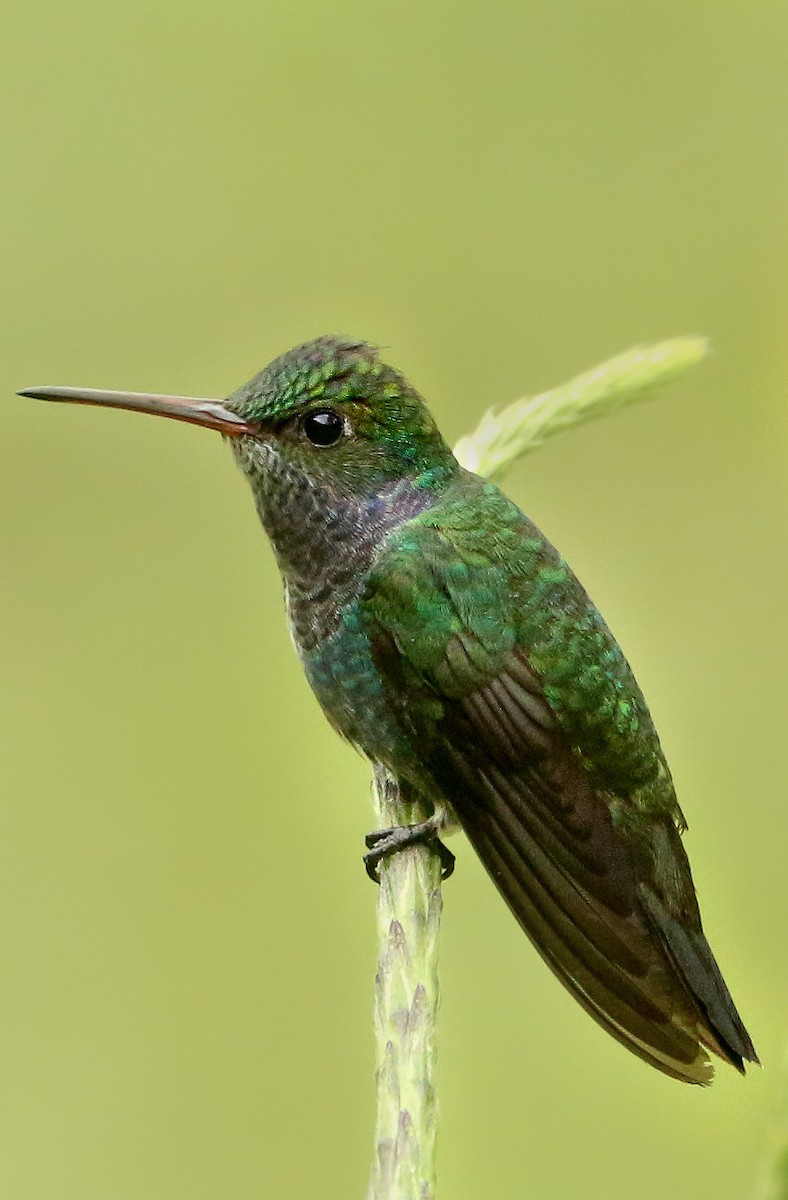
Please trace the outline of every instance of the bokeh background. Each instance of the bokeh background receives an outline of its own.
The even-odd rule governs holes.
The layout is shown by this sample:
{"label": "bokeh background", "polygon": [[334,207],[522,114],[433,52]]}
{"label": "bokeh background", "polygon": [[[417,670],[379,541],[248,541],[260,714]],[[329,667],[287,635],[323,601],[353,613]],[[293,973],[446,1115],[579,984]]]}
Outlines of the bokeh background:
{"label": "bokeh background", "polygon": [[768,1156],[788,1034],[786,727],[788,180],[788,8],[771,0],[425,2],[193,0],[189,3],[5,0],[0,81],[3,127],[0,503],[0,920],[0,1194],[12,1200],[189,1200],[363,1196],[371,1146],[373,893],[359,862],[370,819],[367,766],[333,736],[308,691],[288,641],[275,566],[242,481],[218,437],[173,423],[16,400],[15,389],[47,382],[223,396],[290,344],[335,329],[380,342],[423,391],[452,440],[469,429],[487,405],[546,388],[630,345],[692,331],[711,336],[714,356],[657,400],[553,441],[511,474],[507,487],[574,564],[622,642],[648,695],[691,825],[687,839],[709,935],[767,1068],[743,1080],[723,1067],[712,1090],[685,1088],[650,1071],[605,1036],[558,986],[520,934],[466,846],[447,892],[442,954],[440,1181],[445,1198],[750,1198]]}

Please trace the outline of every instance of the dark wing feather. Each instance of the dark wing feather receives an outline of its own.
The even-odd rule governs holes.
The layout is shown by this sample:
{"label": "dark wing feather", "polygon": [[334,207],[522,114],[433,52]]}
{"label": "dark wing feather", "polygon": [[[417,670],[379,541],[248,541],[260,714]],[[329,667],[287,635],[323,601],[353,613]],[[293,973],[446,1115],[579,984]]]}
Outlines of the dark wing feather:
{"label": "dark wing feather", "polygon": [[[446,632],[438,655],[436,629],[431,629],[427,663],[415,625],[409,632],[406,590],[415,582],[401,574],[394,603],[390,593],[369,624],[374,657],[420,762],[421,782],[435,796],[448,800],[501,894],[544,960],[583,1006],[616,1039],[664,1073],[686,1082],[709,1083],[713,1074],[705,1047],[742,1070],[743,1060],[758,1060],[703,934],[689,868],[677,827],[677,805],[639,815],[640,829],[613,821],[611,800],[627,806],[630,797],[612,794],[584,765],[566,730],[561,726],[522,647],[495,655],[466,627],[464,631],[441,610]],[[407,765],[392,763],[393,768],[407,775]],[[416,620],[425,619],[423,601]]]}
{"label": "dark wing feather", "polygon": [[427,757],[427,764],[505,900],[545,961],[582,1004],[613,1035],[640,1056],[674,1077],[697,1083],[709,1082],[712,1072],[700,1042],[740,1067],[747,1046],[733,1035],[726,1042],[702,1016],[678,954],[665,954],[665,939],[654,935],[654,912],[643,907],[637,868],[626,839],[613,827],[609,810],[558,728],[552,728],[550,748],[526,740],[524,723],[515,742],[516,714],[501,705],[500,688],[489,686],[449,706]]}

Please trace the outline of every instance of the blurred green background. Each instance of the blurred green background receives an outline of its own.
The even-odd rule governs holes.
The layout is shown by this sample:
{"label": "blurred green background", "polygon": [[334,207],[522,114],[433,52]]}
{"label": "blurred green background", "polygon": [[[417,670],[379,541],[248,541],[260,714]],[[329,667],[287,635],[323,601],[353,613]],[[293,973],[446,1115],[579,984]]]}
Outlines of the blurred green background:
{"label": "blurred green background", "polygon": [[566,995],[525,942],[466,845],[446,895],[442,964],[440,1180],[445,1198],[749,1198],[766,1155],[788,1033],[786,723],[788,179],[788,9],[780,2],[410,2],[193,0],[187,3],[6,0],[2,51],[3,164],[0,494],[0,776],[1,788],[0,1195],[11,1200],[187,1200],[363,1196],[371,1146],[373,891],[361,869],[362,836],[371,824],[367,766],[333,736],[306,687],[288,639],[276,570],[242,481],[218,437],[172,423],[15,400],[14,390],[43,382],[223,396],[287,346],[335,329],[379,342],[420,387],[452,440],[472,426],[485,406],[548,387],[632,344],[692,331],[710,335],[715,355],[656,402],[573,432],[533,455],[508,478],[508,489],[564,551],[615,629],[647,693],[692,826],[687,837],[709,936],[767,1067],[744,1081],[723,1066],[711,1091],[683,1087],[649,1070],[604,1035]]}

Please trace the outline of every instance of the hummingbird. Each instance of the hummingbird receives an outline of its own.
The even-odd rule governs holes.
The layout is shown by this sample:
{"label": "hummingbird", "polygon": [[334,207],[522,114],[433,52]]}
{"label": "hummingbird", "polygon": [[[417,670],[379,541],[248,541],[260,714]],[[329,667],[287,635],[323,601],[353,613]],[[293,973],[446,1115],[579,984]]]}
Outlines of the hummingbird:
{"label": "hummingbird", "polygon": [[594,1019],[629,1050],[670,1077],[704,1085],[714,1076],[709,1051],[740,1070],[758,1058],[705,936],[682,835],[686,824],[648,707],[621,649],[576,576],[541,531],[496,485],[461,468],[418,392],[367,343],[333,335],[318,338],[281,355],[225,400],[50,387],[21,391],[25,396],[142,411],[203,426],[223,434],[248,482],[281,571],[292,636],[309,683],[331,725],[375,765],[384,767],[430,816],[417,825],[378,831],[368,837],[367,871],[375,878],[381,859],[418,840],[433,845],[448,876],[455,860],[440,838],[460,825],[513,914],[547,965]]}

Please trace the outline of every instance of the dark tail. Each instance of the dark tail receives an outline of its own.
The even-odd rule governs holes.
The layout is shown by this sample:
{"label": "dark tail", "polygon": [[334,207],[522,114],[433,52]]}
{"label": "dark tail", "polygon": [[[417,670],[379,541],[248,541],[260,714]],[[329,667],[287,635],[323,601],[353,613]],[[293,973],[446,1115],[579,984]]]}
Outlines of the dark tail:
{"label": "dark tail", "polygon": [[710,947],[702,931],[689,930],[669,914],[651,890],[641,886],[641,899],[651,925],[662,944],[677,973],[682,979],[702,1018],[699,1028],[700,1040],[744,1074],[744,1062],[759,1063],[754,1046],[736,1008]]}
{"label": "dark tail", "polygon": [[682,874],[691,896],[685,924],[670,915],[645,872],[636,872],[627,838],[612,826],[605,801],[595,794],[585,774],[568,768],[560,804],[526,774],[509,774],[489,767],[470,796],[467,769],[456,776],[455,808],[466,833],[517,920],[547,964],[590,1015],[629,1050],[671,1077],[696,1084],[710,1084],[714,1072],[706,1050],[710,1050],[742,1071],[744,1061],[759,1061],[701,929],[687,861],[677,830],[670,826],[676,870]]}

